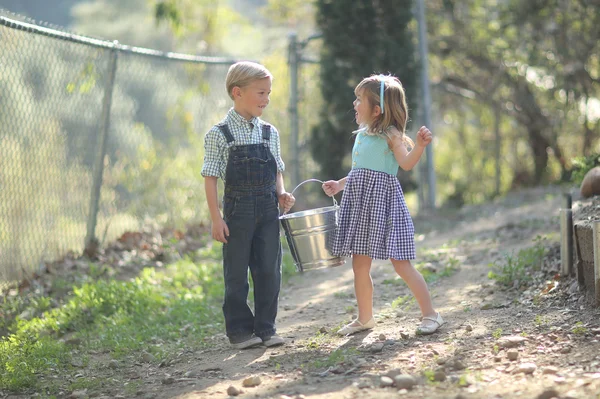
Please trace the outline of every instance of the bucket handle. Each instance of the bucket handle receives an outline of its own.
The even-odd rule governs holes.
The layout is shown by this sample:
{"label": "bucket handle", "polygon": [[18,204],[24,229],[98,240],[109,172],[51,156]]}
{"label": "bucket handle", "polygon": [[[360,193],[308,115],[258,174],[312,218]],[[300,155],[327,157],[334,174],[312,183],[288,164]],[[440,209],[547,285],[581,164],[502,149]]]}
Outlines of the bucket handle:
{"label": "bucket handle", "polygon": [[[312,178],[304,181],[299,184],[292,190],[291,194],[293,195],[296,190],[302,185],[308,182],[318,182],[322,184],[324,183],[324,182],[318,179]],[[332,197],[334,206],[337,206],[338,204],[336,198],[335,200],[335,196],[330,196]]]}

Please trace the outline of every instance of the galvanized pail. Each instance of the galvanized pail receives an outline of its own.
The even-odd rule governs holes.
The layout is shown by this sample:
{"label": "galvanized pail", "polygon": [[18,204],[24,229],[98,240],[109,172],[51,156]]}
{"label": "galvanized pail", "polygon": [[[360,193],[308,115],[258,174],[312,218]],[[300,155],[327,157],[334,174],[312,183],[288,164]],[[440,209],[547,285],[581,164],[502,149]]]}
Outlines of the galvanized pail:
{"label": "galvanized pail", "polygon": [[[334,205],[332,206],[281,215],[280,220],[298,272],[342,265],[346,262],[343,257],[338,257],[331,254],[331,248],[337,224],[337,216],[339,207],[336,200],[332,196]],[[316,179],[309,179],[299,184],[292,192],[305,183],[312,181],[324,183]]]}

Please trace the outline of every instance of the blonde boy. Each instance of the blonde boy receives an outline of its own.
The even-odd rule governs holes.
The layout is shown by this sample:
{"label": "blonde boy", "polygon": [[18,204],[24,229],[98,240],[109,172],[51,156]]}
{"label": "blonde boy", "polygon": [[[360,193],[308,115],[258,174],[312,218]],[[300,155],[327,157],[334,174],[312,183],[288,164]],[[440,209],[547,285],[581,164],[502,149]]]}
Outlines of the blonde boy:
{"label": "blonde boy", "polygon": [[[223,308],[227,335],[233,348],[243,349],[263,344],[269,347],[283,344],[284,340],[276,332],[275,324],[281,280],[281,245],[279,235],[279,207],[287,212],[295,202],[294,197],[285,191],[283,179],[284,164],[281,158],[279,134],[275,128],[259,118],[269,103],[272,81],[272,75],[263,65],[250,62],[239,62],[230,67],[226,80],[227,91],[234,103],[222,122],[214,126],[205,136],[205,154],[202,174],[205,178],[206,197],[212,221],[212,237],[223,244],[223,262],[225,293]],[[248,305],[248,268],[251,273],[254,285],[254,313]],[[217,178],[224,179],[223,216],[218,205]]]}

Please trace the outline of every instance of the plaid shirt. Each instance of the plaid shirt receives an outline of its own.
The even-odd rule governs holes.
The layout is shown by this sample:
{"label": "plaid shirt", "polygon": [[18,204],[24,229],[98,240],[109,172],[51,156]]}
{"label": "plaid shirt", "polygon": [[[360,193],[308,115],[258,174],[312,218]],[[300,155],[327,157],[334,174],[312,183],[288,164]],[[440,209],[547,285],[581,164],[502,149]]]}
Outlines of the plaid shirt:
{"label": "plaid shirt", "polygon": [[[204,177],[210,176],[219,177],[224,180],[229,153],[228,145],[225,136],[217,126],[213,126],[205,135],[205,141],[204,145],[205,149],[204,161],[201,173]],[[262,125],[266,123],[260,119],[255,117],[248,121],[231,108],[222,122],[226,122],[234,138],[232,145],[240,145],[259,144],[263,143],[262,132]],[[269,142],[269,147],[272,154],[276,161],[278,171],[283,173],[285,166],[281,158],[279,134],[275,127],[271,126],[271,134]]]}

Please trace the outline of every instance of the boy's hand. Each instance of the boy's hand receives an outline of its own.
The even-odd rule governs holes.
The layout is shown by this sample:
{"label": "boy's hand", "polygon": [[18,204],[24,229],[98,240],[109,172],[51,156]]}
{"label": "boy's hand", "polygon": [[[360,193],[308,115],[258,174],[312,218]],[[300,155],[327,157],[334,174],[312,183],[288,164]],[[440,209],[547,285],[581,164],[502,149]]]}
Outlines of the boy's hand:
{"label": "boy's hand", "polygon": [[293,206],[295,203],[295,198],[292,194],[285,192],[278,195],[278,198],[280,207],[283,211],[283,213],[287,213]]}
{"label": "boy's hand", "polygon": [[419,130],[417,134],[416,141],[416,145],[424,147],[431,143],[433,137],[431,132],[427,127],[423,126],[419,129]]}
{"label": "boy's hand", "polygon": [[216,240],[223,243],[228,243],[227,238],[229,235],[229,230],[227,225],[225,221],[221,218],[215,222],[213,220],[212,227],[212,237]]}
{"label": "boy's hand", "polygon": [[322,187],[324,191],[327,195],[331,197],[338,193],[342,190],[342,187],[339,181],[331,180],[323,183]]}

